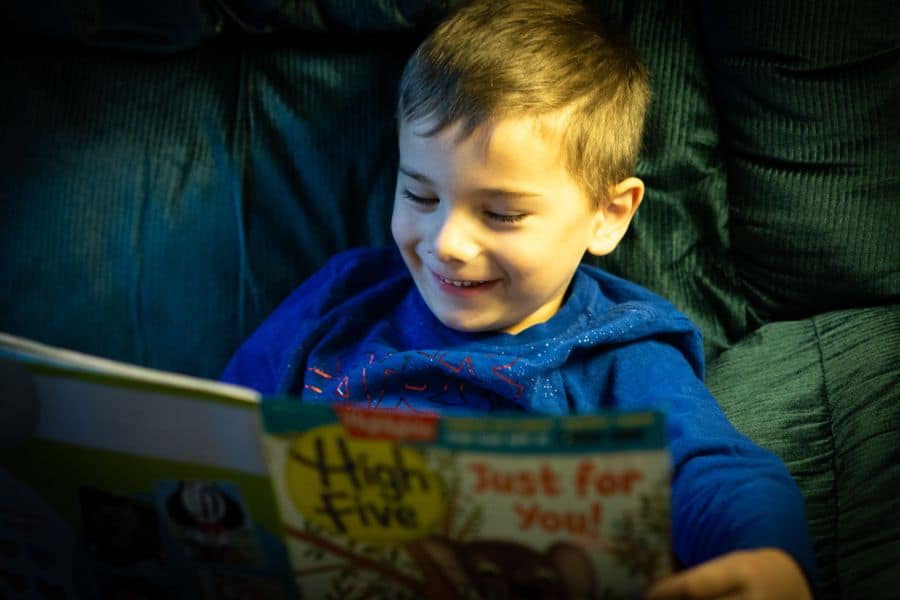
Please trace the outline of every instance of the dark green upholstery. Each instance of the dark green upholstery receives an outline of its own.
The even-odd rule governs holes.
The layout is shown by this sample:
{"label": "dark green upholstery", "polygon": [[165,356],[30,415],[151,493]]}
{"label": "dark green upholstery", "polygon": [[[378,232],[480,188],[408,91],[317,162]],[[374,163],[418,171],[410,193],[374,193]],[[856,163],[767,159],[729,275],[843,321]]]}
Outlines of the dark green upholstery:
{"label": "dark green upholstery", "polygon": [[0,144],[4,165],[0,172],[0,215],[4,229],[0,242],[2,288],[0,329],[97,354],[175,370],[213,375],[240,337],[234,326],[240,311],[237,289],[240,237],[235,221],[239,182],[238,158],[226,151],[233,143],[238,83],[237,54],[207,47],[175,59],[162,60],[77,49],[37,47],[20,47],[3,55],[1,76],[7,90],[0,100],[3,128]]}
{"label": "dark green upholstery", "polygon": [[789,0],[781,2],[701,3],[709,66],[723,133],[723,145],[727,158],[733,256],[757,323],[778,319],[801,318],[831,310],[900,301],[900,201],[900,43],[900,2],[801,1]]}
{"label": "dark green upholstery", "polygon": [[723,353],[711,366],[707,382],[731,420],[748,435],[782,457],[804,491],[810,524],[817,542],[817,553],[826,597],[879,598],[884,590],[897,583],[896,561],[900,553],[900,494],[900,420],[898,416],[898,383],[900,379],[900,311],[897,306],[829,312],[806,320],[776,322],[763,326]]}
{"label": "dark green upholstery", "polygon": [[702,49],[701,34],[694,12],[688,3],[652,2],[626,3],[620,19],[651,71],[653,96],[637,174],[645,181],[647,188],[645,201],[636,215],[630,232],[613,254],[593,262],[604,268],[638,282],[670,299],[703,329],[706,352],[712,356],[746,333],[746,302],[739,288],[734,266],[729,254],[727,175],[720,149],[719,127]]}
{"label": "dark green upholstery", "polygon": [[820,344],[827,404],[831,408],[837,500],[837,574],[841,589],[851,597],[879,597],[886,590],[896,590],[897,556],[900,550],[900,495],[897,484],[900,479],[900,420],[898,416],[898,386],[900,382],[900,311],[895,307],[828,313],[813,318]]}
{"label": "dark green upholstery", "polygon": [[[96,354],[173,371],[216,377],[237,345],[285,295],[336,251],[357,244],[390,244],[388,226],[396,160],[393,113],[396,79],[409,52],[456,0],[363,2],[352,0],[283,3],[238,0],[161,2],[8,3],[0,27],[10,43],[0,57],[0,159],[0,330]],[[638,172],[647,184],[647,196],[626,239],[615,253],[596,262],[669,297],[701,326],[706,340],[709,385],[737,427],[784,458],[805,494],[825,598],[885,598],[900,585],[900,279],[900,3],[826,0],[738,3],[597,1],[630,35],[652,70],[654,96]]]}
{"label": "dark green upholstery", "polygon": [[394,116],[394,88],[384,83],[397,80],[411,46],[407,42],[399,47],[350,49],[340,53],[319,49],[308,51],[263,48],[249,57],[248,83],[247,143],[242,201],[243,226],[246,237],[247,277],[240,288],[258,300],[250,308],[252,326],[293,288],[334,253],[353,245],[387,245],[390,241],[389,221],[395,181],[396,151]]}

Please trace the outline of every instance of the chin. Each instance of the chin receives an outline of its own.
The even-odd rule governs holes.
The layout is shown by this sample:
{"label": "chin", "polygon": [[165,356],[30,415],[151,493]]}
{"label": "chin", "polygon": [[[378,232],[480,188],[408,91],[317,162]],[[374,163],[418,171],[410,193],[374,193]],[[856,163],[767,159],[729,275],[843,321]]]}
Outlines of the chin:
{"label": "chin", "polygon": [[449,317],[445,315],[436,315],[439,321],[448,328],[463,333],[483,333],[488,332],[497,331],[503,326],[496,326],[492,324],[480,323],[474,321]]}

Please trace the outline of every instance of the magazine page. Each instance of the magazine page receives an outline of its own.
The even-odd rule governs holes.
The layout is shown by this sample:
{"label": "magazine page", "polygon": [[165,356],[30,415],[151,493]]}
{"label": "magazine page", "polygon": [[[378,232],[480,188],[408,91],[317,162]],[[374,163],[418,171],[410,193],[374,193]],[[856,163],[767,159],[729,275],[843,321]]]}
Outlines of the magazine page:
{"label": "magazine page", "polygon": [[0,430],[0,570],[0,598],[249,598],[296,598],[271,486],[260,447],[259,396],[249,390],[108,361],[4,335],[0,339],[0,397],[5,410]]}
{"label": "magazine page", "polygon": [[339,405],[332,407],[304,405],[289,399],[267,399],[263,404],[265,449],[299,589],[308,598],[632,598],[671,569],[669,519],[669,459],[661,413],[610,413],[578,417],[496,416],[464,418],[370,410]]}

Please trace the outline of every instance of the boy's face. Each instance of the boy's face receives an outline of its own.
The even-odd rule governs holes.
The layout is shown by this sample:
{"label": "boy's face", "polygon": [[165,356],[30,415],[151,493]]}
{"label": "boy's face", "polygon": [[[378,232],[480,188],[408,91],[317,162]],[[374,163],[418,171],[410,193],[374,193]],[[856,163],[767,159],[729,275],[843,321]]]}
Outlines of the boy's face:
{"label": "boy's face", "polygon": [[508,118],[478,129],[471,135],[457,140],[458,124],[430,137],[425,135],[432,123],[427,120],[402,123],[399,130],[400,160],[391,231],[423,299],[438,319],[452,329],[469,332],[498,331],[517,333],[532,325],[546,321],[556,313],[577,267],[604,224],[604,215],[565,169],[562,160],[559,129],[545,122],[541,128],[533,118]]}

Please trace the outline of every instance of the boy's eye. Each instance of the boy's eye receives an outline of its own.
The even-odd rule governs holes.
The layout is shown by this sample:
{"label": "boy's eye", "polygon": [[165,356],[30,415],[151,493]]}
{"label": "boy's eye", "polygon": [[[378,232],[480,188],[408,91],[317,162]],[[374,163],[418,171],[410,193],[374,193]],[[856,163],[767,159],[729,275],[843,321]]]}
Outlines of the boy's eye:
{"label": "boy's eye", "polygon": [[424,206],[430,206],[437,203],[437,198],[429,198],[417,195],[412,193],[408,190],[404,190],[402,193],[403,197],[415,204],[418,204]]}
{"label": "boy's eye", "polygon": [[490,211],[486,211],[486,216],[490,219],[502,223],[516,223],[525,218],[526,214],[522,213],[504,214],[506,213],[498,213]]}

